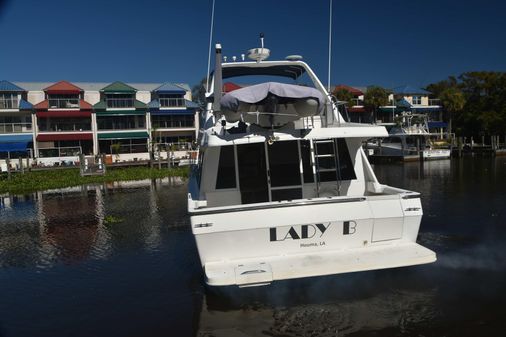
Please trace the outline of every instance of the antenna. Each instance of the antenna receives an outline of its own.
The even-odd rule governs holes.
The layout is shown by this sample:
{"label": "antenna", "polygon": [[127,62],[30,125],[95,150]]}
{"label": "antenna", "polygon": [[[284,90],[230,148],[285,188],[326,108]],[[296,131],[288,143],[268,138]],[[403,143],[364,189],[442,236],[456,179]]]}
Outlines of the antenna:
{"label": "antenna", "polygon": [[331,88],[331,57],[332,37],[332,0],[330,0],[329,19],[329,41],[328,60],[328,91],[330,94]]}
{"label": "antenna", "polygon": [[213,30],[214,20],[215,0],[213,0],[212,7],[211,23],[210,28],[209,44],[208,55],[208,60],[207,75],[206,88],[206,92],[209,92],[209,86],[210,68],[211,52],[212,40]]}

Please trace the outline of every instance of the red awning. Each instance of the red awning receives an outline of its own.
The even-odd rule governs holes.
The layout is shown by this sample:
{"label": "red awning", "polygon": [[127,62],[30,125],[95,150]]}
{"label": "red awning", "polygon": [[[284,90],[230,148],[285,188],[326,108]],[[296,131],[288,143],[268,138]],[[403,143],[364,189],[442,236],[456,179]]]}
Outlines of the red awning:
{"label": "red awning", "polygon": [[91,112],[89,109],[88,111],[84,110],[73,110],[75,111],[69,110],[71,111],[63,110],[53,110],[51,111],[37,111],[36,113],[37,117],[66,117],[70,118],[75,117],[91,117]]}
{"label": "red awning", "polygon": [[75,140],[90,140],[94,139],[92,133],[56,133],[54,134],[41,134],[37,135],[36,140],[39,141],[54,141]]}
{"label": "red awning", "polygon": [[367,112],[365,108],[361,107],[353,107],[348,109],[349,112],[360,113]]}

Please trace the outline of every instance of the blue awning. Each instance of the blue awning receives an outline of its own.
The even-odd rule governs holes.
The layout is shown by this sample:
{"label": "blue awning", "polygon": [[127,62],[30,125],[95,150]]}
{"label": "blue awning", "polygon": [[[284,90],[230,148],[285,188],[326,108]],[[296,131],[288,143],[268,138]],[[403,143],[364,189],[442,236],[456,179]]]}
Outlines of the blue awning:
{"label": "blue awning", "polygon": [[169,109],[165,110],[152,110],[151,113],[153,115],[193,115],[195,114],[195,110],[193,109]]}
{"label": "blue awning", "polygon": [[10,142],[8,143],[0,143],[0,152],[24,152],[27,150],[28,146],[28,142]]}
{"label": "blue awning", "polygon": [[33,140],[32,134],[25,134],[19,135],[0,135],[0,143],[4,143],[23,142],[32,142]]}
{"label": "blue awning", "polygon": [[445,128],[449,125],[445,122],[437,121],[432,121],[428,122],[428,127],[431,128]]}

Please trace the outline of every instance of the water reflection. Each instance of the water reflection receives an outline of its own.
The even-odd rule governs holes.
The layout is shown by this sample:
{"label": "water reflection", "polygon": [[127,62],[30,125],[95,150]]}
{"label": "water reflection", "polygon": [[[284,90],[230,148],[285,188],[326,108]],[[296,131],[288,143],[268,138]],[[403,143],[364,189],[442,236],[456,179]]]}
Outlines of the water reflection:
{"label": "water reflection", "polygon": [[[381,182],[421,192],[424,214],[418,241],[438,253],[438,262],[428,265],[280,282],[261,288],[210,290],[203,286],[202,272],[186,212],[186,186],[184,181],[170,179],[81,187],[17,196],[0,196],[0,336],[114,336],[118,335],[181,336],[423,336],[501,335],[506,305],[506,232],[503,227],[506,222],[506,158],[464,158],[454,160],[417,163],[376,165],[374,169]],[[120,222],[109,222],[110,217]]]}
{"label": "water reflection", "polygon": [[[74,263],[90,258],[105,259],[111,251],[117,227],[121,227],[121,233],[126,228],[138,230],[134,224],[142,224],[147,218],[150,224],[141,229],[143,234],[132,238],[144,238],[143,244],[154,251],[161,243],[160,236],[163,220],[158,209],[167,207],[159,204],[164,203],[156,188],[170,186],[183,186],[184,181],[178,178],[167,178],[165,179],[114,183],[92,186],[83,186],[35,193],[22,196],[0,196],[0,267],[33,265],[42,268],[49,268],[55,263]],[[135,192],[144,191],[147,196],[138,201]],[[108,217],[118,222],[111,224],[107,222]],[[110,198],[106,201],[110,195],[122,195],[118,198]],[[145,209],[149,210],[146,218]],[[136,218],[138,222],[132,223]]]}

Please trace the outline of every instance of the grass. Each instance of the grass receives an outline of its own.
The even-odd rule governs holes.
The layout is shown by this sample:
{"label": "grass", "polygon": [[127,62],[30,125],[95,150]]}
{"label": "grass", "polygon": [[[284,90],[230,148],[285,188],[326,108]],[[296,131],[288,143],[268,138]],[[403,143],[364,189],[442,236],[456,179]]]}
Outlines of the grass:
{"label": "grass", "polygon": [[127,168],[122,168],[108,169],[104,176],[87,176],[81,177],[78,169],[74,168],[42,171],[37,171],[21,173],[13,173],[10,180],[5,173],[0,176],[0,194],[6,193],[15,194],[23,194],[43,190],[63,188],[89,184],[106,183],[120,181],[126,181],[163,178],[171,176],[188,177],[189,172],[188,168],[153,169],[145,167],[131,167]]}

